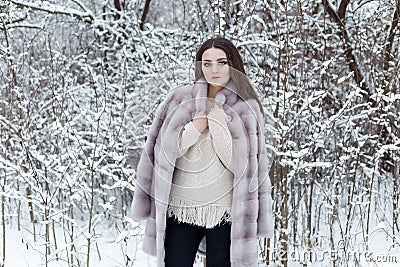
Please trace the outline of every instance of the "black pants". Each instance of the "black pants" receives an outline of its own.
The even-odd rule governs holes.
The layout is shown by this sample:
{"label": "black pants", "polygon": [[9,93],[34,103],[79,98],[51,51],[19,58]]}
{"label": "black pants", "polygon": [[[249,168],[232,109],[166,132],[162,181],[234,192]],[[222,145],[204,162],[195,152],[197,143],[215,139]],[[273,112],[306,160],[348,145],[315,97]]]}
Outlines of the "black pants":
{"label": "black pants", "polygon": [[207,267],[230,267],[230,240],[231,224],[227,223],[221,224],[211,229],[207,229],[204,227],[179,222],[173,218],[167,218],[165,242],[165,267],[192,267],[194,262],[198,247],[203,237],[206,236],[206,263]]}

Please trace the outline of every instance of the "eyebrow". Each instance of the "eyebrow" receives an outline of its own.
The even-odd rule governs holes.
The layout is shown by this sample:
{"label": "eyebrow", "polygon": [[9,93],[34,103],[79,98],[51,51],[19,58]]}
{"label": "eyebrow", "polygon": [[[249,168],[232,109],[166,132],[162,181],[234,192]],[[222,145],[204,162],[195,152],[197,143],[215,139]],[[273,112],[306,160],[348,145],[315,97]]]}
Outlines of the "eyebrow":
{"label": "eyebrow", "polygon": [[[228,59],[226,58],[221,58],[217,59],[217,61],[226,60]],[[206,59],[202,61],[212,62],[212,60]]]}

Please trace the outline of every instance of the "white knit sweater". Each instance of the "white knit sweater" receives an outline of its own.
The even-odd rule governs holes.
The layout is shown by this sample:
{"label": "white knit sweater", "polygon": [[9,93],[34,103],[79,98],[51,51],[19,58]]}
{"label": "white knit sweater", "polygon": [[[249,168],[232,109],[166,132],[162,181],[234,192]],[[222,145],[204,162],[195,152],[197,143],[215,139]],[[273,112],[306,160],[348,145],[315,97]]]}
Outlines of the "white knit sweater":
{"label": "white knit sweater", "polygon": [[196,128],[192,122],[186,124],[182,133],[179,151],[179,156],[176,162],[173,177],[168,209],[168,217],[175,216],[179,221],[210,228],[214,227],[223,221],[229,221],[231,212],[233,180],[233,162],[232,139],[227,124],[228,117],[222,109],[219,108],[211,110],[207,116],[208,122],[208,126],[201,134]]}

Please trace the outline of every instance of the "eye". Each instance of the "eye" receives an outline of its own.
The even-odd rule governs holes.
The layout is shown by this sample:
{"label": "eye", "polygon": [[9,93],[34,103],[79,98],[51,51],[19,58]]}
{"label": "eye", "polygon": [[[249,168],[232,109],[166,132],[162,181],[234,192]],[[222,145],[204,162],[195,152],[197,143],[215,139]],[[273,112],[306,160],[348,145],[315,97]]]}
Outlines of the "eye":
{"label": "eye", "polygon": [[224,66],[228,64],[228,62],[226,61],[221,61],[217,63],[221,66]]}
{"label": "eye", "polygon": [[210,67],[211,66],[211,62],[203,62],[203,66],[206,67]]}

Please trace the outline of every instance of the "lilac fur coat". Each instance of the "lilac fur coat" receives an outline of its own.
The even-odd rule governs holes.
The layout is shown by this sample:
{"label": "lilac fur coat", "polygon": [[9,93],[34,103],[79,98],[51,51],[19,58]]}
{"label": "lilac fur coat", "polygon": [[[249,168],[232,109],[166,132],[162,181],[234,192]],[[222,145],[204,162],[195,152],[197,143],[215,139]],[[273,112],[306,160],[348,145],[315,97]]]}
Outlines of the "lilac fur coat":
{"label": "lilac fur coat", "polygon": [[[234,175],[234,184],[232,200],[231,229],[231,267],[258,266],[258,246],[257,237],[272,237],[273,231],[273,223],[271,189],[271,184],[268,174],[270,166],[265,144],[263,118],[256,100],[252,99],[244,101],[234,93],[235,88],[231,82],[227,87],[219,91],[215,98],[228,116],[227,124],[233,140],[233,147],[235,164]],[[177,88],[169,92],[163,102],[159,107],[149,131],[145,146],[138,164],[136,175],[136,184],[131,212],[132,218],[136,221],[147,220],[142,247],[144,252],[157,257],[157,267],[164,267],[164,242],[166,223],[166,216],[173,173],[178,150],[180,135],[186,123],[194,117],[195,112],[205,109],[207,94],[207,83],[198,80],[194,85]]]}

